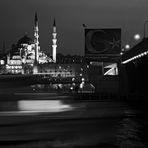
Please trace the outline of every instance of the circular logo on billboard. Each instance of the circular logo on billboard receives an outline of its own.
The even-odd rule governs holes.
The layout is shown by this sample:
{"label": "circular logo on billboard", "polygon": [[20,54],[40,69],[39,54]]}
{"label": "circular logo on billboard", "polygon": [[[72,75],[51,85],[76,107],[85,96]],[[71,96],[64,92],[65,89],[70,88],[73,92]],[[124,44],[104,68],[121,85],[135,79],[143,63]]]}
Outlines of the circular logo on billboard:
{"label": "circular logo on billboard", "polygon": [[113,50],[120,47],[120,44],[119,35],[115,34],[117,33],[112,31],[98,30],[89,30],[86,35],[86,48],[88,52],[93,53],[103,54],[104,53],[108,53]]}

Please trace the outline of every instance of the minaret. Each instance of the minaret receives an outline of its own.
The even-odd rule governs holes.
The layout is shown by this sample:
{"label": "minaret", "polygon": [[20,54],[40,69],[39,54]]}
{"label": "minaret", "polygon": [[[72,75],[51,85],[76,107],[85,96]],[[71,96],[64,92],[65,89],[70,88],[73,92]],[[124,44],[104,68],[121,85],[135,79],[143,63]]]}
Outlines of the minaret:
{"label": "minaret", "polygon": [[37,11],[35,14],[35,20],[34,33],[34,37],[35,51],[35,63],[38,63],[38,57],[39,43],[39,36],[38,32],[39,32],[38,24]]}
{"label": "minaret", "polygon": [[54,17],[53,30],[52,37],[53,35],[52,44],[53,42],[52,47],[52,57],[55,64],[56,62],[56,52],[57,44],[56,45],[57,41],[56,35],[57,37],[56,26],[55,19]]}
{"label": "minaret", "polygon": [[10,51],[7,55],[7,63],[9,66],[10,62]]}

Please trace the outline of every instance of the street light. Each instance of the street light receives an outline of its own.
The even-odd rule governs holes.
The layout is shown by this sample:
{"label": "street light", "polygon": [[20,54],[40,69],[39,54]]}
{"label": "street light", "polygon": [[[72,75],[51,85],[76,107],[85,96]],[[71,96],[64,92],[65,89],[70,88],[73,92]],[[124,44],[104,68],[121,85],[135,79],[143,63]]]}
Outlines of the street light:
{"label": "street light", "polygon": [[126,50],[130,49],[130,45],[128,44],[126,44],[125,47],[125,49],[128,49]]}
{"label": "street light", "polygon": [[135,42],[136,41],[140,40],[141,38],[140,34],[135,34],[133,39],[133,36],[130,38],[129,42],[130,43],[125,45],[125,49],[128,50],[131,48],[131,43],[134,38]]}
{"label": "street light", "polygon": [[134,37],[135,40],[139,40],[141,38],[139,34],[135,34]]}

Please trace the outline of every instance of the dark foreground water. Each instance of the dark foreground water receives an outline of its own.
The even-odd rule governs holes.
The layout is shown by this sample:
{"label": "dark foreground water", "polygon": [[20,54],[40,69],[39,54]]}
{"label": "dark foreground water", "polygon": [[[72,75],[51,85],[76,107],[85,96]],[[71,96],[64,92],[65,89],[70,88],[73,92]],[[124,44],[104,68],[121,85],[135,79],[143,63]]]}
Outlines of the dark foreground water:
{"label": "dark foreground water", "polygon": [[141,101],[142,100],[137,101],[133,100],[129,102],[125,101],[120,101],[102,100],[100,101],[72,101],[72,103],[68,102],[69,105],[75,106],[79,107],[71,111],[53,114],[53,112],[49,114],[48,113],[34,114],[28,115],[25,113],[18,114],[14,112],[13,114],[5,113],[4,115],[2,110],[1,112],[0,119],[0,147],[9,148],[84,148],[121,148],[148,148],[148,140],[147,135],[148,131],[147,112],[147,105],[145,100]]}

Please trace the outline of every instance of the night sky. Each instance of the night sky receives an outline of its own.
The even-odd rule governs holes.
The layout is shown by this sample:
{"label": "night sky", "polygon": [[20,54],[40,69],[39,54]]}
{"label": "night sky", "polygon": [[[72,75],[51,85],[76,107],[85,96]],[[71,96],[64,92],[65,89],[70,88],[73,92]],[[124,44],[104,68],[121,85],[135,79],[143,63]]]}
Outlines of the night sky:
{"label": "night sky", "polygon": [[[82,24],[86,24],[90,28],[122,28],[122,45],[126,44],[129,40],[135,33],[139,33],[143,36],[144,21],[148,19],[148,0],[0,0],[0,48],[2,48],[3,41],[5,41],[7,50],[9,50],[12,44],[17,42],[26,32],[29,37],[33,38],[34,20],[34,15],[36,10],[38,14],[39,26],[39,33],[40,37],[39,40],[42,51],[51,52],[51,44],[53,19],[56,18],[57,29],[58,35],[58,52],[65,54],[77,54],[84,55],[84,32]],[[132,44],[135,44],[135,41],[133,40]],[[146,26],[148,27],[148,23]],[[147,33],[148,35],[148,28]]]}

